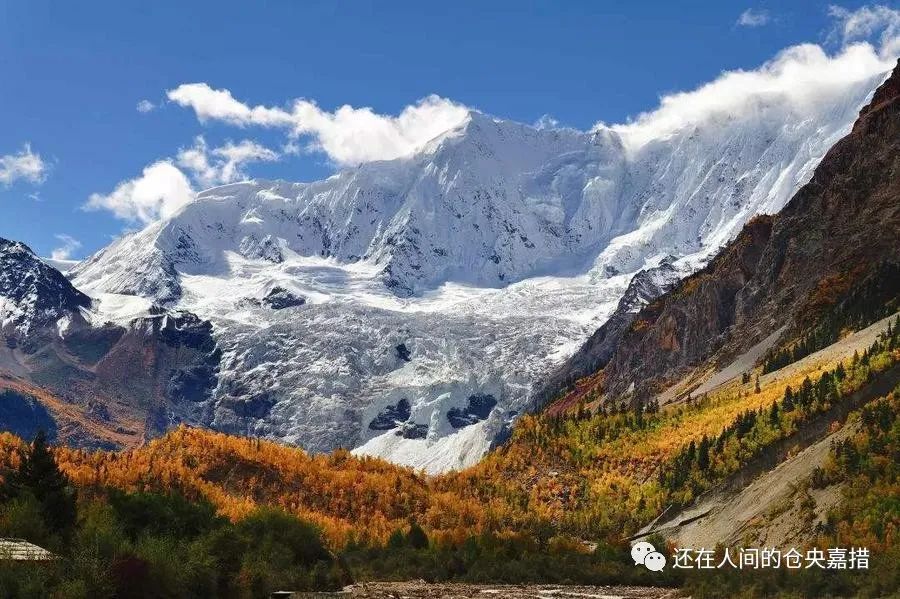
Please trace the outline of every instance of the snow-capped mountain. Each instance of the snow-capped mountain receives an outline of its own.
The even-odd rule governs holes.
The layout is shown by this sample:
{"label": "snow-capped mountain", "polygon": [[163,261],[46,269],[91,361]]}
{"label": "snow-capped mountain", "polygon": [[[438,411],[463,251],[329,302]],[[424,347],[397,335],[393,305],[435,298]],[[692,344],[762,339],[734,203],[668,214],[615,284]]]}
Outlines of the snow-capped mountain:
{"label": "snow-capped mountain", "polygon": [[59,272],[39,259],[25,244],[0,238],[0,331],[10,339],[24,337],[36,329],[56,324],[64,319],[80,318],[82,310],[90,308],[91,298],[79,291]]}
{"label": "snow-capped mountain", "polygon": [[702,264],[756,213],[777,211],[809,177],[822,155],[847,131],[882,76],[853,83],[848,92],[800,109],[782,96],[763,96],[742,114],[717,115],[649,140],[631,136],[628,129],[601,127],[591,132],[536,128],[472,112],[462,125],[440,136],[411,156],[357,167],[313,183],[251,181],[209,189],[171,217],[120,239],[72,270],[73,282],[96,299],[100,312],[121,320],[124,305],[134,317],[134,296],[191,312],[213,323],[213,336],[222,353],[217,388],[198,413],[203,425],[283,440],[317,451],[343,446],[436,471],[463,466],[477,460],[512,419],[530,406],[535,383],[569,355],[614,311],[634,274],[651,268],[652,293],[632,286],[635,306]]}
{"label": "snow-capped mountain", "polygon": [[58,441],[81,447],[121,448],[134,446],[184,421],[204,422],[204,410],[216,387],[220,352],[211,334],[212,325],[188,312],[164,309],[142,298],[116,295],[113,306],[107,297],[100,312],[99,303],[75,288],[61,272],[35,255],[27,245],[0,238],[0,382],[3,390],[13,390],[8,408],[22,417],[3,423],[5,430],[29,435],[42,428]]}
{"label": "snow-capped mountain", "polygon": [[[211,273],[226,270],[225,254],[232,251],[246,259],[280,264],[290,254],[331,258],[343,264],[364,262],[377,266],[383,283],[398,296],[416,295],[446,281],[496,287],[546,271],[555,273],[560,258],[571,264],[573,254],[598,246],[614,232],[616,224],[606,182],[620,179],[625,155],[617,137],[608,131],[586,134],[570,130],[540,131],[521,124],[498,121],[473,111],[463,126],[442,136],[419,154],[407,159],[367,164],[312,184],[254,182],[223,186],[203,193],[177,217],[156,225],[101,252],[76,270],[78,280],[93,284],[102,278],[104,290],[153,296],[160,301],[176,301],[181,295],[179,273]],[[134,256],[133,251],[140,252],[142,267],[135,273],[116,263]]]}

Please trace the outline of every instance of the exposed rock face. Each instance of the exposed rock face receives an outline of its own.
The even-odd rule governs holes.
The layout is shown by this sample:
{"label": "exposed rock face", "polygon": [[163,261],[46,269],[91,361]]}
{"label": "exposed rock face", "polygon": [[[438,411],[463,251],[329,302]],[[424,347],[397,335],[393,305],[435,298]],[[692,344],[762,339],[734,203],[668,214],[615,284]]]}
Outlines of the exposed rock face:
{"label": "exposed rock face", "polygon": [[379,413],[377,417],[370,422],[368,426],[370,430],[380,431],[389,430],[396,428],[407,421],[411,415],[411,407],[408,399],[402,398],[394,405],[388,405]]}
{"label": "exposed rock face", "polygon": [[263,304],[273,309],[277,310],[304,305],[307,301],[304,297],[297,295],[286,289],[276,286],[266,294],[262,301]]}
{"label": "exposed rock face", "polygon": [[[605,389],[612,395],[622,394],[633,384],[639,395],[655,390],[656,377],[661,373],[678,372],[681,368],[698,364],[726,339],[721,336],[736,322],[738,295],[754,274],[764,247],[771,234],[773,218],[762,215],[747,225],[735,241],[707,267],[641,311],[628,328],[610,359]],[[636,373],[619,378],[618,373]]]}
{"label": "exposed rock face", "polygon": [[423,439],[427,437],[429,426],[426,424],[420,424],[411,422],[407,422],[400,427],[395,434],[406,439]]}
{"label": "exposed rock face", "polygon": [[189,313],[167,313],[139,318],[124,326],[109,324],[101,327],[84,329],[43,346],[24,362],[29,372],[28,378],[73,403],[86,406],[91,399],[128,406],[132,418],[143,420],[136,432],[142,438],[152,437],[185,420],[192,421],[200,416],[206,408],[205,403],[217,387],[220,353],[212,337],[210,324]]}
{"label": "exposed rock face", "polygon": [[0,392],[0,430],[14,434],[29,442],[42,429],[51,441],[56,440],[57,432],[56,422],[45,407],[34,397],[7,389]]}
{"label": "exposed rock face", "polygon": [[[166,314],[136,319],[126,326],[109,323],[98,327],[83,326],[60,335],[45,329],[35,330],[28,340],[28,352],[20,347],[0,347],[0,363],[5,371],[0,380],[0,388],[25,389],[19,395],[36,397],[49,412],[31,411],[35,419],[43,413],[54,422],[52,427],[41,424],[40,428],[60,431],[59,440],[73,446],[117,448],[136,445],[167,430],[178,423],[201,418],[218,383],[220,353],[211,336],[209,323],[189,314]],[[23,415],[17,429],[25,432],[27,428]],[[15,412],[25,414],[23,403]]]}
{"label": "exposed rock face", "polygon": [[254,259],[260,259],[277,264],[283,262],[283,257],[277,239],[270,235],[264,237],[259,240],[255,235],[251,234],[242,239],[239,248],[240,254],[247,258]]}
{"label": "exposed rock face", "polygon": [[578,380],[595,372],[606,365],[616,349],[621,338],[629,328],[642,308],[672,288],[685,273],[675,268],[671,260],[665,259],[655,268],[643,270],[634,276],[612,315],[576,352],[551,374],[535,393],[535,400],[533,408],[541,408]]}
{"label": "exposed rock face", "polygon": [[448,411],[447,418],[451,425],[457,429],[469,426],[487,418],[497,404],[496,398],[490,394],[479,393],[471,395],[465,408],[453,408]]}
{"label": "exposed rock face", "polygon": [[637,399],[651,395],[703,361],[729,358],[744,351],[782,326],[794,333],[813,322],[822,309],[837,302],[862,281],[894,271],[884,265],[900,261],[900,63],[888,80],[877,90],[870,105],[863,109],[851,133],[836,144],[826,155],[810,180],[776,217],[760,216],[746,225],[740,235],[706,267],[642,310],[622,337],[605,368],[603,387],[608,396],[619,397],[633,389]]}
{"label": "exposed rock face", "polygon": [[395,348],[397,357],[401,360],[407,362],[411,361],[411,352],[405,343],[399,343]]}

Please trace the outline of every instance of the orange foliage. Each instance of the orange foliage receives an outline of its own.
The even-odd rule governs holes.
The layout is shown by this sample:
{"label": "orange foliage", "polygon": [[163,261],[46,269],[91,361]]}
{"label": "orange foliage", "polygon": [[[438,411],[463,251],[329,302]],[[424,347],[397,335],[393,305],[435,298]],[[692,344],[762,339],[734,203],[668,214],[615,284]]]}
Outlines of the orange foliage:
{"label": "orange foliage", "polygon": [[[664,406],[659,412],[638,417],[633,413],[591,414],[585,407],[570,415],[573,398],[583,407],[602,390],[603,374],[585,379],[549,413],[521,417],[510,440],[469,469],[433,477],[374,458],[354,456],[344,450],[313,456],[293,447],[182,426],[138,448],[120,452],[56,449],[57,462],[81,489],[113,487],[129,491],[176,491],[191,499],[205,498],[231,519],[238,519],[261,505],[278,506],[320,526],[332,546],[338,548],[351,541],[382,542],[415,518],[435,543],[456,543],[487,530],[500,536],[540,533],[550,528],[575,538],[595,540],[628,533],[660,512],[667,499],[655,476],[660,465],[673,457],[689,442],[714,437],[744,411],[766,409],[783,396],[786,385],[797,389],[804,379],[834,365],[808,359],[791,368],[760,377],[761,389],[736,380],[692,403]],[[14,465],[21,441],[10,435],[0,434],[0,464]],[[900,361],[898,350],[883,359]]]}
{"label": "orange foliage", "polygon": [[[451,493],[435,492],[430,479],[408,468],[400,467],[379,459],[353,456],[343,449],[327,455],[310,456],[301,450],[266,441],[239,437],[182,426],[140,448],[121,452],[88,451],[61,447],[55,450],[59,465],[77,486],[85,488],[113,487],[129,491],[176,491],[190,498],[204,498],[212,502],[222,514],[237,520],[260,505],[278,506],[319,525],[332,545],[338,548],[350,540],[384,542],[393,531],[406,525],[410,518],[415,518],[429,528],[436,540],[460,538],[482,529],[490,508]],[[0,436],[0,463],[11,464],[21,441],[11,435]]]}

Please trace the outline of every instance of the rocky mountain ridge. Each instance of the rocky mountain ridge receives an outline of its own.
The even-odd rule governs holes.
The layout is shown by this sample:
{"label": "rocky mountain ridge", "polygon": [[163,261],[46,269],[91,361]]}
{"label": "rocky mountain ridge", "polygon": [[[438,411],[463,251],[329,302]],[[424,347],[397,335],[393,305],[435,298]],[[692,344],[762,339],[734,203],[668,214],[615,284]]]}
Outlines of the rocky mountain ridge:
{"label": "rocky mountain ridge", "polygon": [[781,341],[788,341],[814,325],[823,312],[856,300],[853,290],[865,288],[887,302],[900,293],[895,275],[900,258],[900,176],[900,63],[861,112],[850,133],[827,152],[808,185],[803,186],[779,214],[752,219],[735,239],[703,269],[680,282],[676,287],[640,311],[605,361],[601,360],[594,372],[603,370],[594,387],[610,398],[630,398],[634,401],[647,401],[705,364],[721,367],[777,330],[784,330]]}
{"label": "rocky mountain ridge", "polygon": [[7,336],[7,343],[14,343],[27,337],[30,333],[43,327],[54,325],[65,317],[78,318],[82,309],[90,309],[91,298],[79,291],[59,272],[39,259],[26,244],[0,238],[0,331]]}
{"label": "rocky mountain ridge", "polygon": [[90,297],[77,290],[60,272],[45,263],[23,244],[0,239],[0,294],[2,298],[4,343],[0,348],[0,390],[9,394],[7,407],[32,414],[5,421],[14,433],[27,435],[38,424],[26,422],[38,418],[62,441],[77,446],[116,447],[137,445],[183,421],[200,421],[204,418],[195,406],[208,399],[216,385],[220,352],[211,336],[211,325],[192,314],[150,305],[144,315],[118,323],[106,320]]}

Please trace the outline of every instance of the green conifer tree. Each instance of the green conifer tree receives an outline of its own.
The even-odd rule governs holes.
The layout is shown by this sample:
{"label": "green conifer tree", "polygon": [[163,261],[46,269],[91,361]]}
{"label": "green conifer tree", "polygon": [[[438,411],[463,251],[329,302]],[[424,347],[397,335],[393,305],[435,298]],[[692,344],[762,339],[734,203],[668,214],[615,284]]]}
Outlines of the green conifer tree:
{"label": "green conifer tree", "polygon": [[7,477],[3,494],[6,498],[19,497],[27,493],[35,498],[40,505],[43,516],[48,527],[55,532],[65,533],[71,529],[76,520],[76,493],[69,480],[60,470],[49,448],[46,433],[40,429],[31,444],[22,454],[18,469]]}

